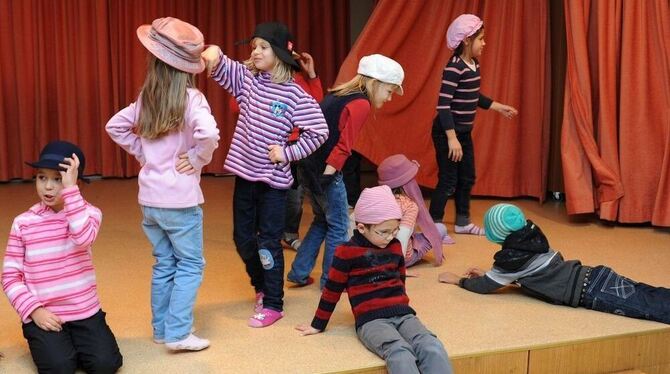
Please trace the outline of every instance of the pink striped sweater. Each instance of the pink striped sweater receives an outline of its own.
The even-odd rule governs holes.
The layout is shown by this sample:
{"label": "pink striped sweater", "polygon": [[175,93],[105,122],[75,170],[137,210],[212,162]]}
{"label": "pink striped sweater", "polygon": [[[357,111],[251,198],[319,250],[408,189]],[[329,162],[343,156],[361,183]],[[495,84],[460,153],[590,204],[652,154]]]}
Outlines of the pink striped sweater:
{"label": "pink striped sweater", "polygon": [[2,275],[2,288],[24,323],[31,322],[30,314],[39,307],[44,307],[61,318],[65,322],[85,319],[96,313],[100,308],[91,253],[91,246],[98,233],[102,217],[101,211],[84,200],[77,185],[60,191],[64,201],[64,210],[57,212],[40,202],[31,207],[28,211],[16,217],[13,222],[5,254]]}

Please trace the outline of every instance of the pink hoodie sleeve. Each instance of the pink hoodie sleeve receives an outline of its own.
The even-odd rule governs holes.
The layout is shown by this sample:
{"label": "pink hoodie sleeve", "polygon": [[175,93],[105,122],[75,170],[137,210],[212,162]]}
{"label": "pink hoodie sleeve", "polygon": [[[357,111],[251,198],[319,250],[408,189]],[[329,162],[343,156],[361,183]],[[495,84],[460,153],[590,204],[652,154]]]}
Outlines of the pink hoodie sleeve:
{"label": "pink hoodie sleeve", "polygon": [[113,141],[126,151],[137,159],[142,167],[145,163],[145,158],[143,153],[141,139],[134,131],[137,121],[137,114],[136,109],[138,108],[134,102],[114,115],[108,122],[105,127],[106,131]]}
{"label": "pink hoodie sleeve", "polygon": [[69,236],[78,248],[89,249],[95,240],[99,231],[102,217],[101,211],[97,208],[87,203],[83,198],[77,185],[72,187],[64,188],[61,193],[64,201],[64,210],[69,226]]}
{"label": "pink hoodie sleeve", "polygon": [[30,291],[25,283],[24,268],[25,248],[21,232],[15,219],[11,229],[7,245],[3,264],[2,277],[2,287],[10,302],[13,307],[17,312],[24,323],[30,321],[30,314],[36,309],[44,305]]}
{"label": "pink hoodie sleeve", "polygon": [[195,145],[188,151],[189,161],[196,170],[200,170],[211,161],[214,150],[218,147],[219,135],[219,131],[215,120],[211,113],[210,107],[204,95],[198,91],[191,91],[189,98],[189,106],[187,113],[186,121],[192,125],[193,129],[193,137],[195,141]]}

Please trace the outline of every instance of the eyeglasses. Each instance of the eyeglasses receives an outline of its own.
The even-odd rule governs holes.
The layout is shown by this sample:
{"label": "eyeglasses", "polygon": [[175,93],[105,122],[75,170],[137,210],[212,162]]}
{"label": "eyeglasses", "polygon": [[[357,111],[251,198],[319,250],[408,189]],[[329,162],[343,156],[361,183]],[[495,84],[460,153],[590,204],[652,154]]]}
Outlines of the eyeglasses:
{"label": "eyeglasses", "polygon": [[395,237],[399,230],[399,227],[396,227],[395,229],[390,232],[386,231],[381,231],[381,232],[375,229],[371,229],[372,233],[373,232],[380,237],[386,239],[390,239],[388,240],[395,238]]}

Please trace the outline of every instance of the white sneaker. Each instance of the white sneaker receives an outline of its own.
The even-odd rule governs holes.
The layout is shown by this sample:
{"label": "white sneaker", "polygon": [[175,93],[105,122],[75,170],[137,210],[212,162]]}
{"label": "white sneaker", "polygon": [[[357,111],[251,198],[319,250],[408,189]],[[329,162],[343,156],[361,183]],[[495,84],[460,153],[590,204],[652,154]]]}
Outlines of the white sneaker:
{"label": "white sneaker", "polygon": [[209,347],[210,341],[206,339],[199,338],[193,334],[189,334],[189,336],[182,340],[175,342],[165,343],[167,348],[173,351],[179,351],[183,350],[192,351],[199,351]]}
{"label": "white sneaker", "polygon": [[[165,344],[165,340],[161,338],[159,338],[153,337],[152,339],[155,344]],[[194,326],[192,326],[190,330],[190,332],[191,334],[195,332],[196,330]]]}

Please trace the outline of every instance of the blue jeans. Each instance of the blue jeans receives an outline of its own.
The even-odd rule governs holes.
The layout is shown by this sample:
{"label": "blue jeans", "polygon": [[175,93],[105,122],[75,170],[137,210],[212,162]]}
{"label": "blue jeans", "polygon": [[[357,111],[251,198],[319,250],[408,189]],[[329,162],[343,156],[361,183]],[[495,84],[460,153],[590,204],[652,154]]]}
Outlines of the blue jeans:
{"label": "blue jeans", "polygon": [[238,253],[245,264],[246,271],[256,292],[264,292],[263,307],[278,311],[283,311],[284,258],[280,241],[284,231],[284,222],[287,191],[273,188],[264,182],[253,182],[236,176],[233,199],[233,237]]}
{"label": "blue jeans", "polygon": [[163,339],[167,342],[174,342],[186,338],[190,333],[193,322],[193,310],[198,290],[202,280],[205,261],[203,255],[203,218],[202,209],[198,206],[180,209],[160,208],[142,206],[143,218],[142,227],[153,248],[155,262],[153,266],[151,295],[152,321],[154,338]]}
{"label": "blue jeans", "polygon": [[589,309],[640,319],[645,319],[670,324],[670,289],[651,286],[643,283],[639,283],[618,274],[608,267],[602,266],[593,267],[586,290],[580,305]]}
{"label": "blue jeans", "polygon": [[287,278],[292,282],[301,284],[306,282],[308,277],[313,269],[322,243],[325,239],[325,251],[323,256],[322,273],[320,284],[322,289],[325,284],[336,247],[348,240],[347,233],[349,221],[347,203],[347,193],[342,178],[342,174],[338,172],[331,183],[325,188],[326,194],[314,194],[311,190],[306,189],[310,197],[314,218],[312,223],[298,250]]}

